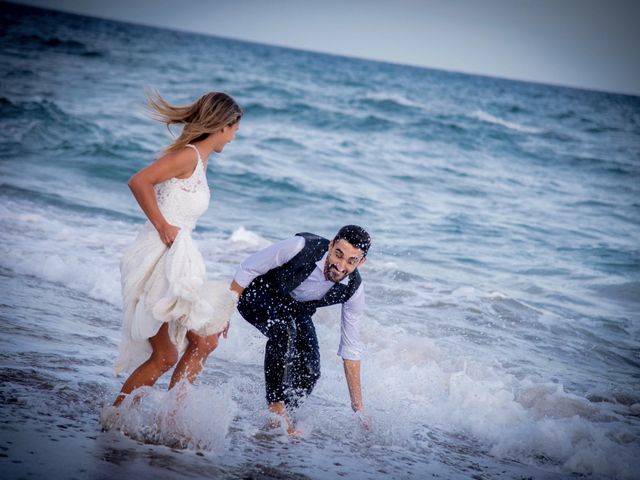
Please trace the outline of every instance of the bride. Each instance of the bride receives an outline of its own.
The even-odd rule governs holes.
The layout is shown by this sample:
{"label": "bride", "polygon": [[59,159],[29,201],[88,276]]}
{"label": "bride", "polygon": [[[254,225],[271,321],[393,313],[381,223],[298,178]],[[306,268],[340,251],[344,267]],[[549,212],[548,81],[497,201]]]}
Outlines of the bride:
{"label": "bride", "polygon": [[155,117],[167,125],[182,124],[183,128],[178,138],[166,148],[161,157],[131,177],[128,185],[148,220],[142,227],[133,243],[124,254],[120,265],[123,297],[122,341],[114,368],[116,373],[131,371],[114,403],[115,408],[135,389],[142,386],[151,386],[166,372],[175,366],[169,385],[170,389],[183,379],[193,383],[200,372],[208,356],[216,347],[221,334],[226,337],[229,319],[234,307],[234,298],[225,283],[207,282],[203,259],[191,235],[198,219],[208,208],[210,196],[206,175],[208,158],[214,152],[219,153],[235,137],[243,112],[240,106],[227,94],[211,91],[188,106],[173,106],[156,93],[148,94],[148,102]]}

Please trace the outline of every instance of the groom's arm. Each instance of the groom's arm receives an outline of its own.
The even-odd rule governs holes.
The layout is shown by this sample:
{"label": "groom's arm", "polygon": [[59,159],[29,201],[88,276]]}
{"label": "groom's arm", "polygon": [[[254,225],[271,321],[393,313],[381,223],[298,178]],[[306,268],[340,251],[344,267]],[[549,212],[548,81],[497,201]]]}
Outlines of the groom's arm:
{"label": "groom's arm", "polygon": [[345,375],[349,392],[351,402],[351,406],[354,412],[359,412],[364,410],[364,407],[362,397],[360,370],[360,360],[353,360],[343,359]]}
{"label": "groom's arm", "polygon": [[245,288],[257,277],[264,274],[273,269],[285,264],[301,251],[305,244],[305,238],[300,236],[297,236],[275,243],[253,254],[245,259],[239,266],[236,271],[230,287],[231,290],[241,295]]}
{"label": "groom's arm", "polygon": [[360,326],[361,320],[364,314],[365,303],[364,290],[364,286],[362,283],[348,301],[344,303],[342,307],[341,326],[341,337],[338,354],[343,360],[345,376],[349,392],[352,409],[356,412],[361,412],[364,408],[362,395],[360,369],[360,357],[363,349],[360,339]]}

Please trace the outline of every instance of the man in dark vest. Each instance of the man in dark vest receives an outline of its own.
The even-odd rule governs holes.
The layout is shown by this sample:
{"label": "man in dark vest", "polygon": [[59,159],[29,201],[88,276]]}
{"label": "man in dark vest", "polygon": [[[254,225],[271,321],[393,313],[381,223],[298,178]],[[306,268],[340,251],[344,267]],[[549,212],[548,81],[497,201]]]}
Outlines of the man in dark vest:
{"label": "man in dark vest", "polygon": [[359,324],[364,312],[364,289],[358,269],[364,263],[371,242],[369,234],[360,226],[348,225],[341,228],[332,241],[310,233],[300,233],[288,239],[276,243],[246,258],[237,269],[231,289],[239,294],[238,310],[243,317],[267,337],[264,365],[267,401],[270,411],[285,418],[290,435],[298,433],[287,414],[287,408],[296,407],[301,399],[310,394],[320,376],[320,360],[318,342],[312,318],[317,308],[342,303],[341,338],[338,354],[342,359],[352,408],[356,413],[363,410],[360,376],[360,356],[362,348],[359,338]]}

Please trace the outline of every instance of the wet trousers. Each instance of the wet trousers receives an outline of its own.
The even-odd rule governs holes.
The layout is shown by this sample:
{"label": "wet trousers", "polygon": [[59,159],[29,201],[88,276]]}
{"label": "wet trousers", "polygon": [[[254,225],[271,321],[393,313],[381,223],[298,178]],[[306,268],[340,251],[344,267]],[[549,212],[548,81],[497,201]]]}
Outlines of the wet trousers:
{"label": "wet trousers", "polygon": [[240,298],[237,309],[244,318],[268,338],[265,349],[264,370],[267,403],[284,402],[288,406],[297,407],[302,399],[311,393],[320,376],[320,356],[317,338],[312,319],[315,309],[306,308],[304,302],[298,302],[288,295],[283,295],[268,288],[246,290]]}

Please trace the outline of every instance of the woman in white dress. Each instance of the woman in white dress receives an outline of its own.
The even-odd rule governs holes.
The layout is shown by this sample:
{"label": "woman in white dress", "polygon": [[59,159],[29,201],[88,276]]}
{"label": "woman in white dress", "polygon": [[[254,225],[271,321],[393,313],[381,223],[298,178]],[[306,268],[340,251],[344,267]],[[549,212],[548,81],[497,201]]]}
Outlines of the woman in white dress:
{"label": "woman in white dress", "polygon": [[169,104],[157,93],[148,95],[148,102],[156,118],[167,124],[183,124],[183,129],[179,137],[166,149],[161,157],[131,177],[128,184],[148,220],[122,258],[121,267],[123,302],[122,342],[114,368],[116,372],[131,371],[113,405],[118,406],[130,392],[141,386],[151,386],[166,372],[175,366],[169,388],[184,378],[193,384],[208,356],[216,348],[220,334],[226,337],[228,321],[235,305],[224,282],[217,283],[207,282],[203,259],[191,236],[197,220],[208,208],[210,193],[206,178],[207,161],[212,152],[220,153],[236,134],[243,111],[231,97],[223,93],[211,91],[190,105],[180,107]]}

